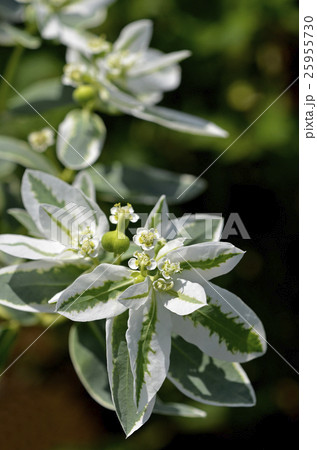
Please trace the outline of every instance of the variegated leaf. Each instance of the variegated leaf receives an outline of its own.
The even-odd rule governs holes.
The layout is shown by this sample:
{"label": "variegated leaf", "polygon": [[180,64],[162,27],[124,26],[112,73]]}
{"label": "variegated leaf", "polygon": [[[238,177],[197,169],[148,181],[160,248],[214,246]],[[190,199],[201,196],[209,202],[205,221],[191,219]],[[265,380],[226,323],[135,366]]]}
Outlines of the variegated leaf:
{"label": "variegated leaf", "polygon": [[179,237],[185,238],[184,245],[191,245],[206,242],[216,242],[220,240],[224,223],[224,219],[220,216],[205,214],[197,214],[193,216],[193,215],[184,216],[184,218],[176,219],[171,221],[171,226],[170,235],[166,238],[171,239]]}
{"label": "variegated leaf", "polygon": [[38,230],[33,220],[26,210],[24,210],[19,208],[12,208],[7,211],[10,215],[14,217],[19,223],[25,227],[30,235],[34,237],[40,238],[44,237],[43,236]]}
{"label": "variegated leaf", "polygon": [[[111,410],[115,410],[112,400],[107,369],[106,352],[105,323],[102,319],[97,321],[81,323],[74,323],[71,328],[69,338],[69,349],[72,362],[76,372],[80,380],[87,391],[95,401],[104,407]],[[158,414],[187,417],[205,417],[206,413],[199,409],[186,404],[176,403],[164,403],[156,397],[156,400],[153,412]],[[130,367],[127,367],[131,384],[131,393],[133,396],[133,379]],[[133,420],[133,410],[137,416],[134,402],[132,406],[131,416]]]}
{"label": "variegated leaf", "polygon": [[144,51],[148,48],[152,35],[152,22],[149,20],[140,20],[131,23],[125,27],[124,27],[115,43],[113,47],[115,51],[129,50],[131,53]]}
{"label": "variegated leaf", "polygon": [[72,185],[76,188],[81,190],[86,196],[94,201],[96,201],[96,191],[92,180],[88,172],[80,171],[77,175]]}
{"label": "variegated leaf", "polygon": [[165,231],[168,226],[168,206],[166,200],[166,196],[162,195],[152,210],[145,224],[145,228],[150,229],[152,228],[157,229],[161,236],[165,237]]}
{"label": "variegated leaf", "polygon": [[102,406],[108,409],[114,410],[114,408],[111,397],[110,389],[106,367],[106,349],[105,320],[97,320],[99,321],[80,323],[74,323],[71,328],[69,338],[69,349],[72,362],[78,376],[83,385],[92,398]]}
{"label": "variegated leaf", "polygon": [[105,141],[106,135],[106,128],[102,120],[99,116],[84,109],[76,109],[69,112],[59,127],[57,141],[57,155],[62,164],[68,168],[78,170],[91,166],[99,157]]}
{"label": "variegated leaf", "polygon": [[205,281],[201,283],[206,292],[208,305],[199,309],[189,316],[181,317],[173,314],[173,331],[189,342],[195,345],[202,351],[208,355],[224,361],[235,362],[246,362],[262,355],[266,350],[265,332],[262,324],[254,312],[239,298],[234,294],[226,290]]}
{"label": "variegated leaf", "polygon": [[190,398],[202,403],[218,406],[228,406],[233,407],[254,406],[255,402],[255,394],[248,378],[241,366],[237,363],[231,363],[212,358],[200,351],[197,347],[188,343],[179,337],[173,337],[172,341],[171,360],[168,377],[173,384],[183,393]]}
{"label": "variegated leaf", "polygon": [[122,293],[118,299],[119,302],[127,308],[136,309],[140,308],[149,298],[151,287],[151,283],[148,277],[144,282],[138,283],[133,285],[129,287]]}
{"label": "variegated leaf", "polygon": [[186,280],[176,279],[174,281],[174,285],[172,289],[168,291],[159,291],[154,293],[158,301],[163,303],[166,308],[172,312],[182,316],[187,315],[206,305],[206,296],[205,292],[203,288],[200,284],[191,282]]}
{"label": "variegated leaf", "polygon": [[65,246],[57,242],[43,239],[38,239],[21,235],[7,234],[2,234],[0,237],[0,250],[6,253],[19,258],[34,260],[44,260],[61,259],[63,258],[63,254],[66,250]]}
{"label": "variegated leaf", "polygon": [[27,170],[23,176],[21,193],[24,205],[27,211],[32,218],[41,233],[50,238],[48,230],[43,229],[40,220],[40,204],[46,204],[62,208],[78,207],[80,213],[79,222],[82,215],[91,214],[91,222],[95,223],[100,235],[109,230],[108,220],[105,215],[94,201],[85,196],[81,191],[55,177],[39,171]]}
{"label": "variegated leaf", "polygon": [[126,109],[126,112],[136,117],[165,127],[174,130],[195,135],[220,137],[224,138],[228,136],[227,132],[212,122],[192,115],[167,108],[158,106],[146,106],[143,108],[136,108]]}
{"label": "variegated leaf", "polygon": [[59,298],[56,307],[56,312],[72,320],[82,322],[104,319],[113,317],[127,310],[117,299],[123,291],[133,283],[130,277],[130,270],[124,267],[105,263],[99,265],[96,269],[79,277],[72,285],[65,289]]}
{"label": "variegated leaf", "polygon": [[182,270],[181,277],[190,281],[197,282],[203,281],[204,279],[209,280],[218,276],[226,274],[236,266],[243,256],[244,252],[229,243],[223,242],[205,242],[207,243],[195,244],[177,249],[169,253],[168,256],[171,262],[179,262]]}
{"label": "variegated leaf", "polygon": [[162,54],[161,52],[157,51],[151,49],[150,58],[145,57],[143,62],[133,67],[129,71],[129,78],[139,77],[147,75],[154,75],[156,71],[161,71],[172,66],[189,57],[192,54],[186,50],[173,52],[166,54]]}
{"label": "variegated leaf", "polygon": [[37,168],[46,172],[53,174],[57,174],[58,172],[54,165],[50,162],[49,162],[45,156],[33,151],[28,144],[24,141],[20,140],[7,136],[0,136],[0,158],[4,160],[13,162],[21,165],[24,167],[33,169]]}
{"label": "variegated leaf", "polygon": [[134,400],[134,386],[133,375],[131,370],[129,354],[126,339],[128,313],[126,312],[114,318],[106,320],[106,335],[107,363],[108,373],[112,397],[119,420],[127,436],[128,437],[143,425],[149,418],[153,409],[155,401],[155,396],[142,410],[137,411]]}
{"label": "variegated leaf", "polygon": [[152,298],[143,306],[136,310],[130,309],[128,325],[128,330],[126,335],[134,381],[134,395],[135,401],[138,411],[141,411],[155,396],[165,379],[168,370],[169,362],[171,335],[171,325],[170,314],[159,301],[157,303],[153,294]]}
{"label": "variegated leaf", "polygon": [[0,304],[23,311],[34,312],[54,312],[55,307],[47,302],[74,281],[78,277],[89,267],[86,263],[69,263],[42,261],[35,261],[7,267],[0,269]]}

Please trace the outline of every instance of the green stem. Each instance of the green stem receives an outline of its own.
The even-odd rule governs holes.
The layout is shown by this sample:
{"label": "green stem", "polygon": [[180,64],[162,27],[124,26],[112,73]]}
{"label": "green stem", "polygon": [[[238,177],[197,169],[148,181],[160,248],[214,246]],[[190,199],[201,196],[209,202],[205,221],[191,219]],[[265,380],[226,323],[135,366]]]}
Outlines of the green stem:
{"label": "green stem", "polygon": [[116,265],[120,265],[121,261],[121,253],[120,255],[116,254],[114,254],[114,260],[112,264]]}
{"label": "green stem", "polygon": [[3,112],[6,108],[8,99],[8,95],[11,89],[10,84],[12,84],[13,79],[21,57],[25,48],[21,45],[17,45],[14,49],[7,64],[5,71],[3,76],[2,83],[0,90],[0,112]]}
{"label": "green stem", "polygon": [[74,178],[75,172],[75,171],[71,169],[65,168],[60,175],[60,178],[64,181],[68,183],[72,182]]}

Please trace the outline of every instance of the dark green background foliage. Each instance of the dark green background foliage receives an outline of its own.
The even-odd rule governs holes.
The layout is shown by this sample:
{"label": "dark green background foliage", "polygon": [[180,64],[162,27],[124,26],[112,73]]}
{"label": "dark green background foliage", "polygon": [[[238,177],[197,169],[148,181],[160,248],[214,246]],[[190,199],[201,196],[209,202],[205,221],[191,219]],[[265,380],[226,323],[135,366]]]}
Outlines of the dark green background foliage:
{"label": "dark green background foliage", "polygon": [[[297,42],[298,12],[296,2],[291,0],[224,0],[220,2],[201,0],[118,0],[110,9],[106,25],[100,28],[112,41],[127,22],[143,18],[151,18],[155,24],[152,46],[167,52],[185,48],[192,51],[194,56],[182,63],[183,75],[181,87],[164,98],[163,105],[210,119],[230,132],[226,140],[185,135],[126,116],[103,116],[109,132],[104,152],[99,162],[109,164],[116,160],[137,166],[146,164],[177,172],[198,175],[220,155],[297,77]],[[270,348],[265,356],[244,365],[257,394],[257,406],[247,409],[203,407],[208,413],[207,419],[183,419],[154,416],[144,428],[126,441],[114,413],[104,409],[89,398],[73,372],[67,351],[68,322],[61,320],[60,326],[48,331],[2,378],[0,425],[0,441],[6,449],[120,449],[174,449],[179,445],[204,445],[208,448],[218,445],[227,450],[237,443],[260,449],[275,448],[275,436],[283,436],[285,447],[295,448],[297,432],[297,374]],[[204,175],[208,183],[206,191],[196,199],[171,209],[177,215],[190,212],[221,213],[226,217],[232,212],[239,213],[251,237],[248,241],[232,235],[228,240],[248,252],[233,272],[216,282],[240,296],[260,317],[265,327],[268,340],[293,366],[297,367],[297,132],[297,100],[298,86],[296,82]],[[35,81],[61,76],[64,60],[65,48],[46,42],[39,51],[25,51],[13,84],[21,92]],[[10,174],[8,168],[0,173],[3,183],[0,194],[1,232],[22,232],[14,220],[4,212],[7,207],[20,207],[19,182],[24,169],[19,168]],[[2,115],[0,133],[21,138],[44,126],[43,120],[24,107]],[[57,127],[71,106],[60,106],[55,102],[55,108],[47,113],[45,104],[39,106],[47,120]],[[31,327],[23,331],[18,340],[12,358],[24,349],[43,329]],[[184,399],[167,383],[163,389],[163,398],[179,401]],[[1,74],[11,50],[6,48],[0,52]],[[143,206],[135,205],[137,212],[148,210]],[[111,204],[101,203],[107,213]]]}

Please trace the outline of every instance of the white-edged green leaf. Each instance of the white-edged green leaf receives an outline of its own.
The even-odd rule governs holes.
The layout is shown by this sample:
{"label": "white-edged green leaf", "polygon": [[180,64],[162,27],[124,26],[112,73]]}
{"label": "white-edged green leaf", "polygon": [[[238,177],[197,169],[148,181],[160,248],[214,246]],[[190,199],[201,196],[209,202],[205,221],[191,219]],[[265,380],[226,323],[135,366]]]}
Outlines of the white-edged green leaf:
{"label": "white-edged green leaf", "polygon": [[37,314],[32,312],[28,312],[22,311],[9,307],[2,305],[0,305],[0,313],[1,317],[7,321],[11,321],[11,323],[17,323],[22,326],[24,327],[28,327],[36,325],[40,323],[40,316]]}
{"label": "white-edged green leaf", "polygon": [[184,238],[178,238],[167,242],[159,251],[156,257],[156,260],[159,261],[165,257],[168,258],[168,255],[171,251],[176,250],[184,246]]}
{"label": "white-edged green leaf", "polygon": [[136,310],[130,309],[129,314],[128,328],[126,336],[134,381],[134,398],[138,411],[141,411],[155,396],[165,379],[168,370],[171,340],[171,323],[170,314],[160,302],[156,302],[155,296],[153,294],[149,301],[143,306]]}
{"label": "white-edged green leaf", "polygon": [[171,262],[179,262],[182,270],[181,277],[190,281],[201,283],[204,279],[209,280],[229,272],[236,266],[245,253],[231,244],[226,242],[205,242],[207,243],[196,244],[179,248],[169,253],[168,256]]}
{"label": "white-edged green leaf", "polygon": [[201,283],[206,292],[208,305],[199,309],[189,316],[180,317],[176,315],[172,315],[173,325],[173,331],[190,343],[194,344],[202,351],[210,356],[224,361],[235,362],[245,362],[260,356],[265,353],[266,349],[265,331],[260,320],[252,310],[238,297],[234,294],[213,284],[206,282]]}
{"label": "white-edged green leaf", "polygon": [[163,403],[157,396],[155,406],[153,412],[158,414],[170,416],[176,416],[194,418],[203,418],[207,415],[205,411],[199,409],[192,406],[185,404],[171,402]]}
{"label": "white-edged green leaf", "polygon": [[114,44],[114,51],[128,50],[132,53],[144,51],[148,48],[152,35],[152,22],[149,20],[140,20],[131,23],[123,28],[118,38]]}
{"label": "white-edged green leaf", "polygon": [[53,174],[57,174],[57,170],[52,163],[44,155],[34,152],[26,142],[21,140],[6,136],[0,136],[0,159],[2,159],[19,164],[27,168],[43,170],[44,171]]}
{"label": "white-edged green leaf", "polygon": [[134,388],[133,375],[131,369],[129,354],[126,339],[128,313],[126,312],[114,318],[106,320],[106,335],[107,363],[108,373],[112,397],[116,412],[123,429],[128,437],[143,425],[149,419],[155,403],[155,396],[152,400],[142,411],[138,412],[134,402]]}
{"label": "white-edged green leaf", "polygon": [[79,170],[87,167],[93,164],[99,157],[105,141],[106,133],[106,128],[102,120],[99,116],[84,109],[76,109],[69,112],[59,127],[57,141],[57,156],[64,166],[71,169]]}
{"label": "white-edged green leaf", "polygon": [[34,222],[31,217],[26,210],[25,210],[18,208],[12,208],[7,211],[7,212],[16,219],[19,223],[25,227],[30,235],[34,237],[41,238],[43,237],[41,233],[38,230]]}
{"label": "white-edged green leaf", "polygon": [[136,309],[140,308],[149,298],[150,292],[151,282],[148,276],[147,279],[140,283],[134,284],[126,289],[120,296],[118,299],[119,302],[127,308]]}
{"label": "white-edged green leaf", "polygon": [[97,204],[92,200],[85,196],[81,191],[59,179],[55,177],[39,171],[31,170],[26,170],[23,177],[21,190],[23,201],[25,208],[32,218],[41,233],[47,236],[48,230],[42,228],[40,220],[40,205],[45,204],[67,209],[71,206],[78,207],[80,212],[79,223],[84,212],[88,214],[93,213],[91,216],[91,222],[96,223],[97,233],[101,237],[109,228],[108,220]]}
{"label": "white-edged green leaf", "polygon": [[94,185],[92,180],[88,172],[80,171],[76,176],[72,185],[76,188],[81,190],[86,196],[94,201],[96,201],[96,193]]}
{"label": "white-edged green leaf", "polygon": [[29,262],[7,267],[0,269],[0,304],[11,308],[29,312],[54,312],[55,306],[48,304],[49,300],[72,283],[78,277],[89,267],[86,263],[71,263],[56,261],[37,261],[35,262]]}
{"label": "white-edged green leaf", "polygon": [[183,393],[190,398],[203,403],[218,406],[243,407],[254,406],[255,402],[255,394],[248,378],[241,366],[237,363],[231,363],[212,358],[201,352],[198,348],[179,337],[172,337],[171,361],[168,376],[171,382]]}
{"label": "white-edged green leaf", "polygon": [[117,201],[118,199],[113,190],[109,185],[113,185],[125,198],[129,198],[130,202],[152,205],[159,199],[162,194],[165,194],[169,204],[175,204],[189,201],[202,193],[205,189],[207,185],[206,180],[201,178],[195,182],[196,178],[192,175],[188,174],[181,174],[146,165],[135,167],[124,165],[117,161],[110,166],[104,166],[100,164],[94,166],[103,177],[106,178],[109,184],[105,183],[100,176],[92,169],[87,169],[93,181],[96,189],[106,201]]}
{"label": "white-edged green leaf", "polygon": [[207,242],[218,242],[221,238],[221,234],[223,229],[224,221],[222,217],[216,215],[202,214],[197,214],[193,215],[183,216],[183,218],[175,219],[171,221],[171,226],[167,238],[172,239],[176,237],[184,237],[184,246]]}
{"label": "white-edged green leaf", "polygon": [[[71,328],[69,336],[69,350],[72,362],[76,372],[80,380],[87,391],[95,401],[104,407],[111,410],[115,410],[112,400],[107,370],[106,353],[105,322],[102,320],[92,322],[74,323]],[[199,409],[186,404],[176,403],[165,403],[157,398],[152,412],[159,414],[172,416],[191,417],[205,417],[206,413]],[[129,369],[131,380],[131,390],[133,387],[133,380],[130,367]],[[133,408],[136,414],[135,406],[133,402]]]}
{"label": "white-edged green leaf", "polygon": [[25,259],[36,260],[43,260],[62,259],[63,253],[67,250],[63,245],[57,242],[44,239],[39,239],[21,235],[7,234],[2,234],[0,237],[0,250],[10,255]]}
{"label": "white-edged green leaf", "polygon": [[157,300],[163,302],[165,307],[172,312],[181,316],[190,314],[207,304],[206,303],[206,296],[204,288],[198,283],[193,283],[189,281],[180,279],[174,280],[174,285],[172,289],[168,291],[160,291],[155,293]]}
{"label": "white-edged green leaf", "polygon": [[157,229],[161,236],[165,237],[165,231],[168,225],[168,206],[166,200],[166,196],[162,195],[159,199],[150,213],[147,220],[145,224],[145,228],[150,229],[152,228]]}
{"label": "white-edged green leaf", "polygon": [[113,317],[127,310],[122,304],[118,302],[118,298],[125,289],[134,282],[130,277],[131,271],[124,267],[105,263],[97,266],[94,270],[79,277],[72,285],[65,289],[59,298],[56,307],[57,312],[72,320],[82,322],[97,320]]}
{"label": "white-edged green leaf", "polygon": [[[11,97],[8,102],[8,107],[12,112],[20,114],[34,114],[34,109],[40,113],[50,110],[54,108],[63,107],[67,106],[71,107],[74,103],[72,96],[73,89],[68,86],[63,86],[59,77],[41,80],[39,80],[29,85],[20,91],[21,96],[17,94]],[[24,102],[26,98],[28,103]],[[33,110],[29,104],[34,108]]]}
{"label": "white-edged green leaf", "polygon": [[16,27],[8,23],[2,22],[0,24],[0,40],[1,44],[9,46],[18,44],[26,48],[32,49],[36,49],[40,47],[41,43],[41,39],[38,37],[32,35],[26,31],[22,29]]}
{"label": "white-edged green leaf", "polygon": [[189,57],[192,54],[188,51],[184,50],[182,51],[177,51],[166,54],[159,53],[153,57],[152,55],[148,59],[145,57],[141,64],[139,64],[131,68],[128,73],[129,77],[137,77],[154,74],[156,71],[160,71],[170,67]]}
{"label": "white-edged green leaf", "polygon": [[114,410],[110,390],[106,366],[106,349],[105,322],[102,320],[93,322],[81,323],[74,323],[71,328],[69,336],[69,351],[73,365],[78,376],[83,385],[92,398],[102,406],[108,409]]}
{"label": "white-edged green leaf", "polygon": [[143,120],[149,121],[173,130],[201,136],[220,137],[224,138],[228,136],[227,132],[212,122],[206,120],[189,114],[163,107],[155,106],[145,106],[143,109],[139,108],[132,108],[128,111],[128,107],[125,112]]}

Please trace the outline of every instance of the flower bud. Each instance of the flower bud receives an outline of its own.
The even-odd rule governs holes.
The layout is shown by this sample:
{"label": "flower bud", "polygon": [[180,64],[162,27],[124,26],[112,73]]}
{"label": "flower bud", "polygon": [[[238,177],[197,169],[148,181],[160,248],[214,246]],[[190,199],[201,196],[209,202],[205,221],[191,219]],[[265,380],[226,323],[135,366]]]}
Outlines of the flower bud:
{"label": "flower bud", "polygon": [[109,252],[113,252],[115,254],[120,254],[124,253],[128,249],[130,245],[130,241],[128,237],[123,233],[117,230],[113,230],[115,231],[111,231],[104,234],[101,241],[102,246],[105,250]]}
{"label": "flower bud", "polygon": [[73,99],[79,103],[86,103],[95,99],[96,95],[96,91],[95,88],[89,85],[84,85],[77,87],[73,93]]}

